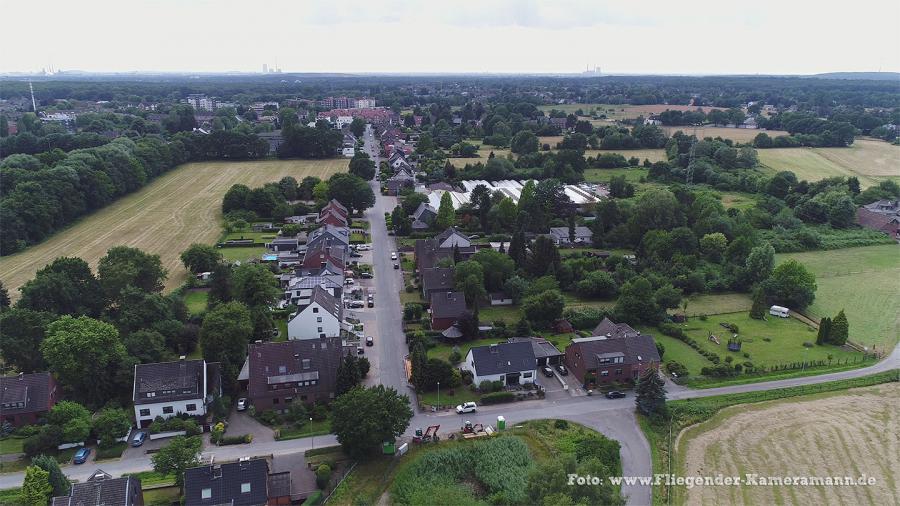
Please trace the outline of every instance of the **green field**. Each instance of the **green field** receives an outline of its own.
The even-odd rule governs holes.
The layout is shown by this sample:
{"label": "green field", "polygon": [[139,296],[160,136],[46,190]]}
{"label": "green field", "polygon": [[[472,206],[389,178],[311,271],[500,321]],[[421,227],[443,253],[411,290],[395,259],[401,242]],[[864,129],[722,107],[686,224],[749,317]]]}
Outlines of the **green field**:
{"label": "green field", "polygon": [[347,169],[348,159],[328,159],[324,160],[304,160],[190,163],[175,169],[161,176],[143,188],[82,219],[43,242],[17,254],[0,258],[0,277],[14,299],[18,298],[18,288],[33,276],[37,270],[59,256],[74,256],[82,258],[95,267],[100,258],[113,246],[124,245],[139,248],[149,253],[160,255],[163,265],[169,272],[165,287],[170,290],[182,284],[187,278],[187,272],[182,265],[178,255],[194,242],[212,244],[221,237],[221,200],[226,191],[234,184],[239,183],[254,187],[288,176],[301,180],[308,175],[324,178]]}
{"label": "green field", "polygon": [[654,328],[643,328],[639,327],[639,330],[652,336],[655,342],[664,346],[664,351],[662,359],[663,363],[673,361],[680,363],[686,367],[692,376],[698,376],[702,368],[714,365],[707,359],[685,343],[673,337],[667,336],[663,334]]}
{"label": "green field", "polygon": [[[696,294],[688,296],[684,299],[687,303],[686,313],[688,316],[711,315],[726,313],[732,313],[740,311],[749,311],[752,304],[749,295],[742,293],[722,293],[720,294]],[[676,310],[670,310],[671,314],[680,314],[684,312],[683,307]]]}
{"label": "green field", "polygon": [[817,318],[835,315],[839,310],[844,309],[850,323],[850,340],[869,346],[875,346],[878,351],[889,352],[898,341],[900,332],[900,283],[897,278],[900,273],[900,250],[897,245],[882,245],[847,249],[777,255],[776,261],[780,263],[789,258],[797,259],[816,275],[818,288],[815,301],[806,313]]}
{"label": "green field", "polygon": [[17,437],[8,437],[0,440],[0,454],[11,454],[22,453],[25,439]]}
{"label": "green field", "polygon": [[799,180],[815,181],[830,177],[840,177],[857,176],[863,189],[872,186],[885,179],[900,181],[900,148],[882,141],[869,139],[857,139],[852,146],[845,148],[779,148],[758,150],[760,163],[771,172],[786,170],[794,172]]}
{"label": "green field", "polygon": [[189,311],[193,315],[197,315],[202,313],[207,309],[208,299],[208,290],[190,290],[185,293],[184,297],[184,301]]}

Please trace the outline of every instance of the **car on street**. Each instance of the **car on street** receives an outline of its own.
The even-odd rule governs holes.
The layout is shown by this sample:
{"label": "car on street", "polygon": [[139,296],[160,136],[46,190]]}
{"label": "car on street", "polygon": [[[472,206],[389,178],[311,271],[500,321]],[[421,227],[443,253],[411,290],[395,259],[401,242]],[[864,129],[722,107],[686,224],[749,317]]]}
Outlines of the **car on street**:
{"label": "car on street", "polygon": [[397,260],[397,254],[396,252],[392,252],[391,255],[391,260]]}
{"label": "car on street", "polygon": [[393,264],[393,268],[395,269],[399,269],[399,263],[395,262]]}
{"label": "car on street", "polygon": [[544,375],[549,378],[554,376],[552,369],[548,366],[544,366],[541,370]]}
{"label": "car on street", "polygon": [[371,279],[373,278],[373,274],[370,272],[362,272],[360,276],[362,278],[367,279]]}
{"label": "car on street", "polygon": [[556,370],[558,371],[561,376],[566,376],[568,375],[568,371],[565,365],[561,364],[557,364],[556,366]]}
{"label": "car on street", "polygon": [[367,299],[367,306],[371,308],[375,306],[374,299],[375,298],[371,295],[369,295]]}
{"label": "car on street", "polygon": [[369,244],[361,244],[357,246],[357,251],[368,251],[372,249],[372,246]]}
{"label": "car on street", "polygon": [[619,391],[610,391],[605,394],[608,399],[614,399],[625,398],[626,396],[627,395],[623,392]]}
{"label": "car on street", "polygon": [[354,258],[358,258],[363,256],[359,253],[355,251],[351,251],[350,256],[350,257]]}
{"label": "car on street", "polygon": [[359,346],[357,346],[357,355],[363,355],[365,352],[363,347]]}
{"label": "car on street", "polygon": [[366,336],[365,341],[366,346],[368,346],[370,347],[374,345],[374,340],[372,336]]}
{"label": "car on street", "polygon": [[356,281],[352,278],[346,278],[344,282],[345,285],[353,285],[355,282]]}
{"label": "car on street", "polygon": [[456,412],[459,414],[476,412],[477,406],[475,402],[466,402],[456,407]]}
{"label": "car on street", "polygon": [[91,450],[88,448],[81,447],[75,454],[73,458],[73,464],[82,464],[86,462],[90,454]]}
{"label": "car on street", "polygon": [[245,411],[247,408],[247,399],[245,398],[239,398],[237,404],[237,410],[240,411]]}
{"label": "car on street", "polygon": [[140,447],[144,442],[146,438],[146,433],[142,431],[138,431],[131,441],[131,447]]}
{"label": "car on street", "polygon": [[365,303],[363,301],[359,300],[353,300],[347,302],[347,307],[353,309],[358,309],[363,308],[365,307]]}

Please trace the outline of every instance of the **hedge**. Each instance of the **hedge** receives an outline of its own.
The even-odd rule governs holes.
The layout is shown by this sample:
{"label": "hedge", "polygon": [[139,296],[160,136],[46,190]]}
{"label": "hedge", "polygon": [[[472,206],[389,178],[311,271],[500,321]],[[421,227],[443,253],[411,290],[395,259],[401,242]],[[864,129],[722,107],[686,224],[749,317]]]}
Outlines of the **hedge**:
{"label": "hedge", "polygon": [[508,402],[512,402],[515,398],[515,394],[512,392],[508,392],[504,391],[502,392],[495,392],[483,395],[482,394],[481,401],[482,404],[496,404]]}

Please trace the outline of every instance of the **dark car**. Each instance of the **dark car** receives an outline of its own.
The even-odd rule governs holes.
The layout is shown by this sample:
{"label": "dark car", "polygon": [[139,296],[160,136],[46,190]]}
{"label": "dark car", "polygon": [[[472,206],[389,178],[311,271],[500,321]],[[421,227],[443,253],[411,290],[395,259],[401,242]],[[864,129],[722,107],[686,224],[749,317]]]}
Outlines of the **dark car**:
{"label": "dark car", "polygon": [[365,279],[369,279],[373,278],[373,274],[370,272],[362,272],[360,275],[360,277]]}
{"label": "dark car", "polygon": [[623,392],[619,391],[610,391],[605,394],[608,399],[614,399],[625,398],[626,396],[627,395]]}
{"label": "dark car", "polygon": [[546,377],[553,377],[554,375],[552,369],[549,367],[545,366],[541,368],[543,373]]}
{"label": "dark car", "polygon": [[144,442],[146,438],[146,433],[142,431],[138,431],[134,437],[131,442],[131,446],[136,447],[137,447],[141,446]]}
{"label": "dark car", "polygon": [[351,251],[350,256],[350,257],[354,258],[358,258],[362,256],[361,254],[355,251]]}
{"label": "dark car", "polygon": [[557,364],[556,366],[556,370],[558,371],[561,376],[566,376],[568,375],[568,371],[564,364]]}
{"label": "dark car", "polygon": [[395,262],[393,264],[393,268],[395,269],[399,269],[399,263]]}
{"label": "dark car", "polygon": [[73,458],[73,464],[82,464],[86,462],[90,454],[91,450],[88,448],[80,448],[75,454]]}

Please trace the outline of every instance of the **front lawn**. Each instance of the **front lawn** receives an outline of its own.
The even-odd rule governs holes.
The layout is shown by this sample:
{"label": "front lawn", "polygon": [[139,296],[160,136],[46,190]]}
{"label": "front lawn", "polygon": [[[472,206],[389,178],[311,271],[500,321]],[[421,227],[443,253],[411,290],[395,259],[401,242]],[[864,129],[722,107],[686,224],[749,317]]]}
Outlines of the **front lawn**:
{"label": "front lawn", "polygon": [[23,445],[26,438],[12,437],[8,437],[0,440],[0,454],[15,454],[23,452]]}
{"label": "front lawn", "polygon": [[258,247],[227,247],[219,248],[218,251],[222,254],[225,261],[234,263],[236,261],[244,262],[255,259],[259,259],[266,250],[262,245]]}
{"label": "front lawn", "polygon": [[479,309],[479,321],[483,323],[488,323],[496,321],[502,321],[509,325],[514,324],[520,320],[522,316],[520,307],[516,305],[511,306],[491,306]]}
{"label": "front lawn", "polygon": [[431,406],[437,406],[439,402],[441,406],[448,406],[453,407],[469,401],[480,403],[481,393],[469,391],[469,385],[462,385],[452,388],[442,388],[438,394],[437,390],[417,394],[419,403]]}
{"label": "front lawn", "polygon": [[276,435],[276,440],[286,440],[302,438],[328,434],[331,432],[331,423],[330,419],[308,422],[301,427],[292,426],[283,426],[277,429]]}
{"label": "front lawn", "polygon": [[686,367],[692,376],[699,375],[702,368],[713,366],[711,362],[684,342],[672,337],[661,334],[658,330],[653,328],[646,329],[638,327],[643,332],[651,335],[657,343],[663,345],[665,349],[662,359],[663,363],[670,361],[675,361],[680,363]]}
{"label": "front lawn", "polygon": [[162,487],[151,489],[143,488],[143,498],[145,506],[169,506],[174,503],[178,503],[180,499],[180,491],[179,487],[172,486],[168,487]]}
{"label": "front lawn", "polygon": [[143,489],[151,488],[157,486],[169,486],[174,484],[176,476],[168,474],[161,474],[154,471],[143,471],[145,472],[131,473],[127,473],[123,476],[133,476],[141,480],[141,484]]}
{"label": "front lawn", "polygon": [[107,460],[116,459],[120,458],[122,454],[127,447],[127,442],[120,442],[108,448],[98,448],[97,447],[95,461]]}

